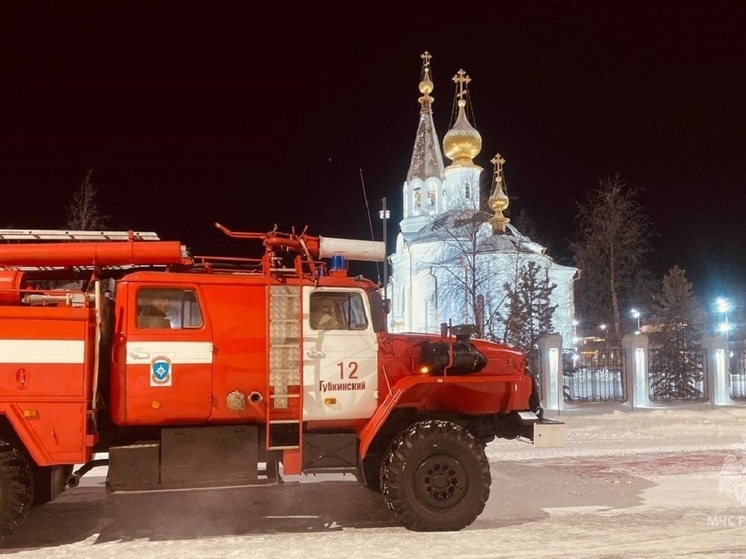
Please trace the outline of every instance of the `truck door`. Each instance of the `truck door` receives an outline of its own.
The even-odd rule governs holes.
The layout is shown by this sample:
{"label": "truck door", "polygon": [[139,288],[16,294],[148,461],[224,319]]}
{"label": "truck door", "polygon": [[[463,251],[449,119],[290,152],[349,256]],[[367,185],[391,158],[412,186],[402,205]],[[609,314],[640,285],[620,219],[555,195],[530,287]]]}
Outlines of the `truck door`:
{"label": "truck door", "polygon": [[201,308],[197,290],[192,287],[174,287],[137,286],[130,284],[124,350],[124,371],[119,380],[119,390],[114,392],[115,416],[120,424],[163,424],[179,422],[205,422],[211,413],[212,375],[212,345],[211,332],[206,322],[206,315]]}
{"label": "truck door", "polygon": [[367,296],[363,290],[355,289],[317,288],[306,292],[303,304],[304,308],[303,349],[304,420],[328,419],[350,419],[371,417],[377,406],[377,337],[372,326]]}

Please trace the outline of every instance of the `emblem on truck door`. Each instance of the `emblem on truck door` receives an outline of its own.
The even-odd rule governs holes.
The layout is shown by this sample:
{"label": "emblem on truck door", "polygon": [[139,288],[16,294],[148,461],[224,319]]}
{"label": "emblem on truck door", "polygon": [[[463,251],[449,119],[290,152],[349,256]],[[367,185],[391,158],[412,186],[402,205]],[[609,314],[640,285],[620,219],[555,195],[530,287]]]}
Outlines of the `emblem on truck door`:
{"label": "emblem on truck door", "polygon": [[172,382],[172,373],[171,360],[168,358],[163,356],[159,356],[152,359],[150,366],[150,386],[171,386]]}

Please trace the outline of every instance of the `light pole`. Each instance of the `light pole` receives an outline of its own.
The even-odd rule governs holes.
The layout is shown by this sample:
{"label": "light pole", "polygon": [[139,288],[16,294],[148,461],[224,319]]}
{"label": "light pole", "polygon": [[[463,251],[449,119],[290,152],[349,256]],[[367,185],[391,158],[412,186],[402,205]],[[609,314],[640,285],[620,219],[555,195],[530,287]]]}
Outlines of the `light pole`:
{"label": "light pole", "polygon": [[632,316],[637,320],[637,330],[634,334],[640,334],[641,332],[641,324],[640,320],[641,314],[638,310],[633,308],[631,311]]}
{"label": "light pole", "polygon": [[383,223],[383,236],[382,236],[384,247],[383,276],[383,287],[384,299],[387,299],[387,263],[388,259],[387,254],[387,221],[390,216],[390,213],[386,206],[386,197],[382,197],[382,210],[379,211],[379,215]]}
{"label": "light pole", "polygon": [[717,297],[716,302],[717,309],[723,316],[723,322],[719,323],[718,330],[725,335],[727,340],[729,337],[730,326],[729,321],[728,312],[730,309],[730,304],[728,300],[721,297]]}

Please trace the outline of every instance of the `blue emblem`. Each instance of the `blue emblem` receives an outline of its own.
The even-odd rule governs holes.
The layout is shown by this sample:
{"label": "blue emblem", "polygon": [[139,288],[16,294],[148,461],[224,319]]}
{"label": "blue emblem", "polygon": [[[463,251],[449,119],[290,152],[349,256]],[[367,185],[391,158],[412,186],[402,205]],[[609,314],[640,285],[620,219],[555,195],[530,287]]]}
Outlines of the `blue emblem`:
{"label": "blue emblem", "polygon": [[160,356],[153,359],[150,366],[151,374],[151,384],[170,384],[171,376],[171,361],[167,357]]}

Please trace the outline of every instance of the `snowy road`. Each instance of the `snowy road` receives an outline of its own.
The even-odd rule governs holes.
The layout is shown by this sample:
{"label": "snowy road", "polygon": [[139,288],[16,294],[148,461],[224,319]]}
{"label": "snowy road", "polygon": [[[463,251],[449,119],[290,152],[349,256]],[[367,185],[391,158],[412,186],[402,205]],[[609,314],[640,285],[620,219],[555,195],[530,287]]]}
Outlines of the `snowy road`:
{"label": "snowy road", "polygon": [[746,409],[704,411],[610,413],[567,417],[567,444],[562,449],[541,449],[516,441],[497,441],[488,446],[493,478],[491,497],[483,514],[468,529],[453,533],[412,533],[400,527],[377,494],[362,487],[351,478],[295,478],[280,486],[180,492],[105,495],[99,471],[55,501],[35,510],[7,543],[0,554],[20,558],[172,558],[176,559],[280,556],[284,559],[346,557],[409,558],[451,556],[480,558],[595,557],[615,558],[670,557],[746,557],[746,496],[736,493],[733,481],[746,482],[746,470],[723,486],[724,466],[729,457],[746,466]]}

